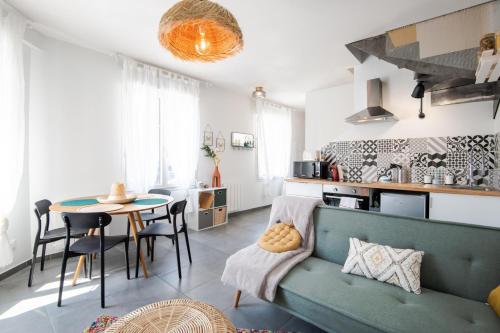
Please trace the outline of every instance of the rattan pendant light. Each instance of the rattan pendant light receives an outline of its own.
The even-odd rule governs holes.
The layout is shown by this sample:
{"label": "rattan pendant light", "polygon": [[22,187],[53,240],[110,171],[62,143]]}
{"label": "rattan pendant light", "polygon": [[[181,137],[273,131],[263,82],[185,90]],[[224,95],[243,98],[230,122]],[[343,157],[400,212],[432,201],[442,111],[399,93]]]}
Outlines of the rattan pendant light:
{"label": "rattan pendant light", "polygon": [[240,28],[234,16],[225,8],[209,0],[182,0],[168,10],[161,19],[159,27],[159,38],[161,45],[171,52],[175,56],[186,61],[213,62],[227,58],[239,52],[243,47],[243,36]]}

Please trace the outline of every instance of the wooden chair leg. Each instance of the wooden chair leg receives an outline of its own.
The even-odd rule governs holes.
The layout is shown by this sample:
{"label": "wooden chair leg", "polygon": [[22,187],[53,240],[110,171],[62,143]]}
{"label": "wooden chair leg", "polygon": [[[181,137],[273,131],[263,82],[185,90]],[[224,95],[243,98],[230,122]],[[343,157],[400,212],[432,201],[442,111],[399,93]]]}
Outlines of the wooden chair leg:
{"label": "wooden chair leg", "polygon": [[236,308],[238,307],[241,295],[241,290],[237,290],[235,295],[235,299],[233,307]]}

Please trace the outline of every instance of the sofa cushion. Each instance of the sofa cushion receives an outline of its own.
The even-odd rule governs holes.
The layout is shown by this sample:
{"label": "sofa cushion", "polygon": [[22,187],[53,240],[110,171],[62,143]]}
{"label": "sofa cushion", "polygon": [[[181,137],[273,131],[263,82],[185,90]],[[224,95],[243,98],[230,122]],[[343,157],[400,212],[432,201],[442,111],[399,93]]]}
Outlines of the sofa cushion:
{"label": "sofa cushion", "polygon": [[341,270],[342,266],[314,257],[310,257],[290,271],[280,283],[275,303],[285,307],[301,317],[329,331],[348,332],[479,332],[500,332],[500,319],[486,304],[423,288],[421,295],[410,294],[398,287],[352,275],[343,274]]}
{"label": "sofa cushion", "polygon": [[420,280],[420,268],[424,252],[411,249],[396,249],[386,245],[381,245],[374,243],[369,243],[361,241],[355,238],[349,238],[350,246],[348,256],[342,270],[343,273],[349,273],[392,284],[402,288],[408,292],[421,293]]}
{"label": "sofa cushion", "polygon": [[489,293],[500,282],[500,229],[413,218],[353,210],[340,209],[331,207],[318,207],[314,212],[315,236],[315,245],[314,256],[339,264],[343,265],[347,257],[349,246],[349,237],[354,237],[363,241],[387,245],[396,248],[409,248],[421,250],[425,252],[421,268],[421,283],[422,287],[482,302],[486,302]]}
{"label": "sofa cushion", "polygon": [[270,252],[276,253],[280,253],[288,251],[292,251],[298,249],[301,244],[301,238],[300,234],[291,223],[281,222],[283,223],[278,223],[267,229],[265,233],[259,238],[258,245],[263,249]]}
{"label": "sofa cushion", "polygon": [[500,318],[500,285],[493,290],[492,290],[488,298],[488,303],[497,314]]}

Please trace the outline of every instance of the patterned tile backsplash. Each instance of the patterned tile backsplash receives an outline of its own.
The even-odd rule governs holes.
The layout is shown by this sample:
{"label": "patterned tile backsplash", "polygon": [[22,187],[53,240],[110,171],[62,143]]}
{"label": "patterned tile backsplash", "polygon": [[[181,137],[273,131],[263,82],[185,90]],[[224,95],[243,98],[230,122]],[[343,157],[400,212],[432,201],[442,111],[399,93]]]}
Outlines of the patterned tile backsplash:
{"label": "patterned tile backsplash", "polygon": [[332,142],[322,148],[322,155],[326,161],[342,165],[345,179],[354,182],[366,182],[377,181],[381,175],[390,175],[390,164],[397,164],[402,165],[407,180],[413,182],[423,182],[424,175],[431,175],[439,178],[443,181],[446,174],[453,174],[458,184],[467,184],[470,162],[473,167],[473,178],[480,184],[487,184],[500,188],[500,133],[495,135],[485,135],[399,139],[390,139]]}

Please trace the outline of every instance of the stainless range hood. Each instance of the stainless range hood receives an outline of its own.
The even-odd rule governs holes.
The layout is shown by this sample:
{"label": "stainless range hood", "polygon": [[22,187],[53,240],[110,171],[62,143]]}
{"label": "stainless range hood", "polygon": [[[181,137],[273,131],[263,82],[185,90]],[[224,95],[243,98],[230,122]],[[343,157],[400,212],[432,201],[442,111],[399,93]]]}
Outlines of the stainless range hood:
{"label": "stainless range hood", "polygon": [[381,81],[378,77],[377,79],[367,80],[367,108],[345,119],[346,122],[354,124],[360,124],[372,122],[384,122],[397,121],[398,119],[395,115],[382,107],[382,85]]}

